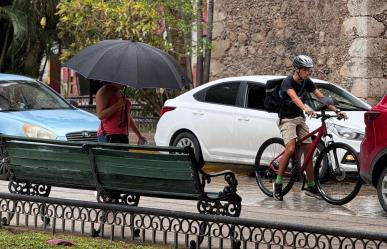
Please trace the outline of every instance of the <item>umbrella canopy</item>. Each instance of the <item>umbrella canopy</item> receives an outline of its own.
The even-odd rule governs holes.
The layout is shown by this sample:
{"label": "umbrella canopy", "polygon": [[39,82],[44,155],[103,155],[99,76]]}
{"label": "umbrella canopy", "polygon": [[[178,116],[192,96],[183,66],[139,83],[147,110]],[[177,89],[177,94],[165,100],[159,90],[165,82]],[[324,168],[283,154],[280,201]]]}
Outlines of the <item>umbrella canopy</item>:
{"label": "umbrella canopy", "polygon": [[179,65],[173,57],[161,50],[144,43],[124,40],[105,40],[85,48],[66,62],[63,66],[74,70],[86,78],[97,80],[123,84],[136,88],[158,88],[181,89],[192,84]]}

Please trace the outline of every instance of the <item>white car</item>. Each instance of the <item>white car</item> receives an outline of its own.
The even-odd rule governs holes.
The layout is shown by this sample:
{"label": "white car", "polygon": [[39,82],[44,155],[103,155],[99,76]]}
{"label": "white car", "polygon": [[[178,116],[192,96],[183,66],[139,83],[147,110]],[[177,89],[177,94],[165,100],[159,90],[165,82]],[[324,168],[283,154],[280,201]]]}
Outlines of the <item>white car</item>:
{"label": "white car", "polygon": [[[166,101],[162,110],[162,115],[158,123],[155,135],[155,141],[158,146],[190,146],[194,148],[195,154],[199,161],[254,165],[257,153],[261,145],[267,140],[273,137],[281,137],[280,132],[277,126],[278,117],[277,113],[270,113],[266,111],[263,103],[265,95],[265,85],[267,80],[286,77],[284,76],[243,76],[226,78],[213,81],[193,89],[175,98]],[[329,82],[316,79],[312,79],[316,85],[324,95],[332,97],[339,102],[339,108],[348,114],[349,119],[345,121],[334,119],[327,121],[328,128],[334,140],[346,143],[359,152],[360,148],[360,143],[364,135],[365,125],[363,120],[364,112],[370,109],[369,105],[342,88]],[[320,120],[307,118],[307,123],[311,131],[322,125]],[[316,110],[318,103],[313,94],[307,93],[307,104]]]}

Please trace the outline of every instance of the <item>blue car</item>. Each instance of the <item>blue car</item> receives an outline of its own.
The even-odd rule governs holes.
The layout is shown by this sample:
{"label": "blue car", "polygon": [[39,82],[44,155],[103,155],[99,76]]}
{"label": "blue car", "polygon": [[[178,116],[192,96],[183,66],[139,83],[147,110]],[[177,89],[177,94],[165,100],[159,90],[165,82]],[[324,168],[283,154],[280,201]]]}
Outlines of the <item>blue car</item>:
{"label": "blue car", "polygon": [[[73,106],[62,97],[46,85],[35,80],[27,77],[9,74],[0,74],[0,133],[8,135],[24,136],[34,138],[51,139],[73,141],[97,141],[97,131],[100,121],[95,115],[79,109]],[[7,159],[3,152],[4,151],[0,151],[0,179],[7,179],[9,174],[7,164]]]}

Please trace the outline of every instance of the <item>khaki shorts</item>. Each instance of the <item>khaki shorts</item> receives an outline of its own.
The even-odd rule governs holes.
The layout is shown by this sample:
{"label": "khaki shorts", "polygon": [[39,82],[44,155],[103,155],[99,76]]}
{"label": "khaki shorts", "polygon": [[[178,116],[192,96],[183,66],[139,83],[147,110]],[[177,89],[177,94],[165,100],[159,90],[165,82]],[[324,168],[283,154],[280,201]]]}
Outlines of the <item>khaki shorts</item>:
{"label": "khaki shorts", "polygon": [[[301,117],[295,117],[297,118],[287,119],[282,119],[281,123],[278,126],[279,128],[284,141],[285,145],[291,140],[296,138],[300,139],[307,135],[309,133],[309,129],[305,122],[305,118]],[[312,142],[311,138],[309,138],[305,140],[304,139],[303,143],[310,143]]]}

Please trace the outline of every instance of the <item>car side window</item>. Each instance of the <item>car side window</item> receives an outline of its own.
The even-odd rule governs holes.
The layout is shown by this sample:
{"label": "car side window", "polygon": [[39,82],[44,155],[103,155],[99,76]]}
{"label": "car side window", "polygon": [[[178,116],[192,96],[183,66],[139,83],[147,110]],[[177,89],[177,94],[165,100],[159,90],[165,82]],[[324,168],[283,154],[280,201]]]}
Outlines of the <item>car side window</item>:
{"label": "car side window", "polygon": [[220,104],[229,105],[235,106],[236,104],[237,97],[240,84],[239,82],[231,82],[229,83],[225,83],[212,86],[207,89],[204,99],[205,102]]}
{"label": "car side window", "polygon": [[246,98],[246,107],[252,109],[265,110],[264,104],[265,92],[265,87],[263,86],[249,84],[248,86]]}

